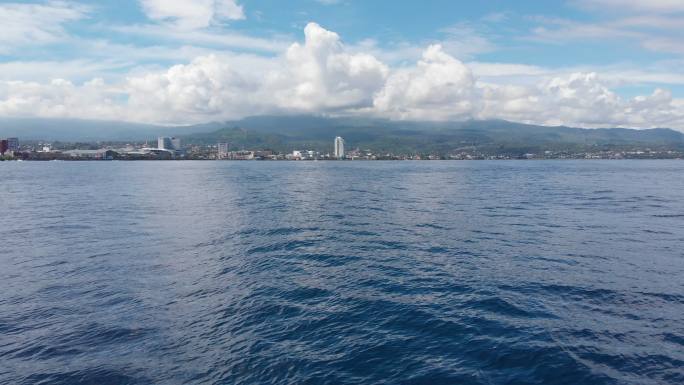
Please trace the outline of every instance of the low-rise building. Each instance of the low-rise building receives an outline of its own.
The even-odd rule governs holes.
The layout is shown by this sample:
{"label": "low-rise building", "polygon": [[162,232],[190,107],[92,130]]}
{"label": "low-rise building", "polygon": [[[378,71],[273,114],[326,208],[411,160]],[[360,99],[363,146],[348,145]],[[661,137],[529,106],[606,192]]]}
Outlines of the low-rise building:
{"label": "low-rise building", "polygon": [[73,158],[81,159],[102,160],[111,160],[115,159],[119,154],[115,151],[110,149],[88,150],[81,150],[78,149],[74,150],[70,150],[62,152],[63,155]]}
{"label": "low-rise building", "polygon": [[20,151],[19,150],[19,142],[18,138],[14,137],[10,138],[7,138],[8,146],[8,151],[12,152],[12,153]]}

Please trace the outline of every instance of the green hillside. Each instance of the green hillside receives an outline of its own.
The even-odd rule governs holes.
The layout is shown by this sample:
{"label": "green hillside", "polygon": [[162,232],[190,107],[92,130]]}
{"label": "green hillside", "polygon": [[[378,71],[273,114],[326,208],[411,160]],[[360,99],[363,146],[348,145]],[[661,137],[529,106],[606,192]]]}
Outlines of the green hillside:
{"label": "green hillside", "polygon": [[295,149],[311,149],[325,152],[331,150],[334,136],[341,136],[345,138],[348,148],[370,149],[375,152],[412,153],[448,153],[461,148],[476,148],[484,151],[505,153],[532,152],[547,150],[575,150],[603,148],[612,149],[643,147],[679,150],[684,149],[684,134],[670,129],[637,130],[621,128],[595,129],[537,126],[497,120],[490,121],[442,122],[401,122],[375,119],[343,118],[326,118],[303,116],[289,117],[256,117],[226,123],[225,127],[211,132],[184,136],[185,143],[210,144],[218,142],[230,142],[232,149],[270,149],[278,151],[291,151]]}

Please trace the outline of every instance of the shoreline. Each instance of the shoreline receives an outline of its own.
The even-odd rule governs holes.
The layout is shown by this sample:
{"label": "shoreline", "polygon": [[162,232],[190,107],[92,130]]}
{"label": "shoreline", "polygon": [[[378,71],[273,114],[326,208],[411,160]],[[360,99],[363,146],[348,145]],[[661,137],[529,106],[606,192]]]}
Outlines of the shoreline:
{"label": "shoreline", "polygon": [[335,163],[342,162],[467,162],[490,161],[502,162],[513,161],[623,161],[627,160],[632,161],[646,161],[661,160],[682,161],[684,158],[665,158],[662,157],[658,158],[529,158],[531,159],[517,158],[499,159],[495,158],[491,159],[371,159],[353,159],[343,160],[321,159],[292,160],[254,159],[247,160],[243,159],[110,159],[106,160],[100,159],[2,159],[0,162],[35,162],[39,163],[50,162],[177,162],[186,161],[209,162],[284,162],[288,163],[307,162],[331,162]]}

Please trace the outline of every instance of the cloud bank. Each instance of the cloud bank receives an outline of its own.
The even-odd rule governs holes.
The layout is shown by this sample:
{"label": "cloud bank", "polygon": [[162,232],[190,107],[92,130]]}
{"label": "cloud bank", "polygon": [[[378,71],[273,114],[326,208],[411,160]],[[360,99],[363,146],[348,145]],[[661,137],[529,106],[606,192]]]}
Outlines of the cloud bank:
{"label": "cloud bank", "polygon": [[[493,76],[478,78],[471,66],[450,55],[444,46],[435,44],[424,47],[421,57],[412,64],[391,65],[380,60],[377,55],[344,45],[340,35],[311,22],[304,29],[304,41],[290,44],[286,49],[274,55],[215,53],[199,56],[186,63],[159,69],[133,72],[119,80],[107,81],[97,78],[78,84],[61,78],[48,81],[0,81],[0,116],[27,116],[108,119],[167,124],[185,124],[234,119],[252,115],[303,113],[429,120],[502,119],[548,125],[656,127],[671,127],[684,130],[684,100],[674,98],[668,90],[657,88],[650,94],[624,99],[610,89],[610,82],[595,72],[578,72],[560,75],[546,75],[539,68],[472,64],[480,70],[495,76],[510,70],[534,74],[535,83],[515,84]],[[223,0],[194,2],[159,12],[154,8],[158,1],[145,1],[150,17],[185,28],[202,28],[216,21],[244,17],[242,10],[235,2]],[[66,9],[63,17],[80,17],[79,10]]]}

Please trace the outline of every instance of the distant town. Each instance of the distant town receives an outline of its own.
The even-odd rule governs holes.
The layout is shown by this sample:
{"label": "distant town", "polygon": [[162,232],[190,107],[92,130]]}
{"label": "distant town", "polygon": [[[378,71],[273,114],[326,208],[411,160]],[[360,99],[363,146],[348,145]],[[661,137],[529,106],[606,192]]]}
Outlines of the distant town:
{"label": "distant town", "polygon": [[293,150],[285,153],[263,148],[253,149],[236,149],[230,142],[220,142],[213,144],[183,144],[180,138],[163,136],[157,138],[156,144],[142,143],[121,143],[113,142],[79,143],[32,141],[21,143],[17,137],[0,139],[0,161],[46,161],[59,160],[68,161],[141,160],[247,160],[300,161],[325,160],[481,160],[536,159],[684,159],[684,151],[652,148],[608,149],[600,148],[590,151],[546,150],[533,153],[510,154],[493,151],[483,151],[474,146],[466,146],[447,153],[405,153],[377,152],[370,149],[353,148],[349,149],[344,139],[338,135],[331,141],[330,152],[325,152],[309,149]]}

